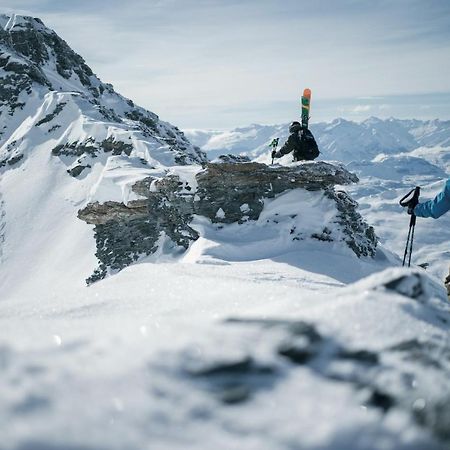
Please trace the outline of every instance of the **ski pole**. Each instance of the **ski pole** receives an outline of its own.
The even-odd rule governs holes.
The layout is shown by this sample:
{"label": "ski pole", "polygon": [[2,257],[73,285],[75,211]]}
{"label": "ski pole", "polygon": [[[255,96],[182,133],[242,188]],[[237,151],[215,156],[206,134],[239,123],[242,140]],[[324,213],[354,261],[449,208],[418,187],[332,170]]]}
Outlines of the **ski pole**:
{"label": "ski pole", "polygon": [[411,217],[412,226],[411,227],[412,231],[411,236],[410,247],[409,252],[408,267],[410,267],[413,248],[414,235],[416,222],[416,215],[413,214]]}
{"label": "ski pole", "polygon": [[402,265],[405,266],[406,259],[409,253],[408,263],[408,267],[410,267],[412,254],[414,235],[415,226],[416,222],[416,216],[412,213],[409,226],[409,230],[404,253],[403,261]]}
{"label": "ski pole", "polygon": [[414,213],[414,209],[418,202],[419,197],[420,193],[420,187],[416,187],[403,197],[399,202],[402,207],[408,207],[408,210],[411,210],[411,215],[408,234],[405,249],[403,260],[403,266],[405,266],[406,259],[409,252],[408,263],[408,267],[410,267],[412,255],[414,236],[416,221],[416,216]]}
{"label": "ski pole", "polygon": [[270,147],[272,148],[272,166],[274,163],[274,156],[273,156],[276,151],[278,145],[279,139],[280,138],[274,138],[269,146]]}

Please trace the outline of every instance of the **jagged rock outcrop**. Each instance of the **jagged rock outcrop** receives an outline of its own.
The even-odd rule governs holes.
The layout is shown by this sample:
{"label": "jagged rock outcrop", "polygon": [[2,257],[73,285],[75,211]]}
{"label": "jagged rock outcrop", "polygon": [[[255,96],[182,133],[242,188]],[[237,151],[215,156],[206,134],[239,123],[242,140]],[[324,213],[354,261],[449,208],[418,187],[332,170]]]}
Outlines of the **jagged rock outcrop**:
{"label": "jagged rock outcrop", "polygon": [[[131,201],[127,204],[112,202],[89,204],[79,212],[78,217],[88,223],[95,225],[95,234],[97,245],[97,256],[100,262],[99,268],[87,282],[92,282],[104,277],[110,269],[114,271],[122,269],[140,257],[155,252],[158,240],[162,234],[168,237],[179,247],[185,249],[200,236],[191,225],[194,215],[204,216],[214,223],[221,226],[234,223],[242,224],[258,220],[264,208],[265,200],[275,198],[284,192],[299,188],[309,191],[313,191],[330,200],[336,209],[333,226],[329,228],[318,222],[316,231],[305,237],[303,230],[293,226],[290,232],[293,241],[309,238],[325,241],[342,241],[358,256],[374,256],[377,242],[373,228],[367,225],[357,211],[357,204],[344,192],[336,192],[333,186],[350,184],[359,180],[343,167],[323,162],[304,163],[288,167],[272,167],[253,162],[227,163],[208,163],[195,175],[195,186],[191,186],[189,182],[174,174],[158,179],[148,177],[134,184],[133,191],[145,199]],[[308,211],[295,210],[290,215],[293,222],[298,215],[309,215]]]}
{"label": "jagged rock outcrop", "polygon": [[[337,184],[348,184],[359,181],[357,177],[341,167],[321,162],[310,164],[304,164],[294,167],[281,167],[271,168],[263,164],[256,163],[236,164],[231,163],[213,164],[208,164],[206,170],[198,174],[197,179],[199,186],[197,192],[196,213],[208,217],[214,222],[231,223],[242,220],[244,215],[253,220],[257,219],[262,211],[264,198],[271,198],[278,194],[287,190],[300,187],[309,190],[327,189]],[[226,215],[221,219],[215,216],[220,207]],[[239,207],[246,203],[249,207],[244,214]]]}

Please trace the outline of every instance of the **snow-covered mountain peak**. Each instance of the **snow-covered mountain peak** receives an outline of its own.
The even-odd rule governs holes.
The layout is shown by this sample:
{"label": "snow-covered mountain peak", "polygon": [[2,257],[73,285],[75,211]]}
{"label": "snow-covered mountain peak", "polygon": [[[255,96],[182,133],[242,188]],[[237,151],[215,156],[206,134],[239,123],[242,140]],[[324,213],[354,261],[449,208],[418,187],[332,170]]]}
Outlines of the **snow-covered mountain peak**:
{"label": "snow-covered mountain peak", "polygon": [[161,121],[156,114],[138,106],[114,91],[112,85],[102,82],[85,62],[83,58],[71,49],[69,45],[54,32],[45,26],[40,19],[15,15],[2,15],[1,20],[0,37],[0,118],[3,126],[0,132],[0,170],[13,166],[35,148],[28,145],[31,141],[45,143],[53,156],[61,156],[61,148],[66,158],[64,162],[70,175],[77,176],[85,169],[91,169],[95,162],[105,163],[106,152],[111,151],[115,155],[125,152],[128,156],[140,158],[151,165],[164,167],[178,164],[201,163],[206,159],[204,154],[190,143],[179,129]]}
{"label": "snow-covered mountain peak", "polygon": [[99,96],[104,87],[100,88],[102,84],[87,65],[82,57],[74,52],[65,41],[58,36],[54,31],[46,27],[40,19],[31,17],[15,15],[2,15],[1,19],[0,38],[0,46],[3,62],[2,66],[8,71],[23,72],[25,66],[37,73],[33,81],[55,90],[67,89],[69,81],[71,89],[89,92],[92,96]]}
{"label": "snow-covered mountain peak", "polygon": [[37,31],[47,33],[52,33],[53,31],[46,27],[42,21],[38,18],[16,14],[0,14],[0,27],[5,31],[11,31],[18,28],[26,28],[30,27]]}
{"label": "snow-covered mountain peak", "polygon": [[362,122],[365,124],[370,125],[376,125],[380,123],[385,122],[383,120],[379,118],[374,116],[371,116]]}

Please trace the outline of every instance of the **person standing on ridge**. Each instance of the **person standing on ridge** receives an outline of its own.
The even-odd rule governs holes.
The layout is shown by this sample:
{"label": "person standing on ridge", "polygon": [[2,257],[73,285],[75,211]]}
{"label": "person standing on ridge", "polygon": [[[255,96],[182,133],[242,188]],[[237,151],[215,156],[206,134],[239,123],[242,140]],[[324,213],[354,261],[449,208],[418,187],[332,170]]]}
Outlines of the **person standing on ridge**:
{"label": "person standing on ridge", "polygon": [[290,124],[289,129],[290,135],[284,145],[277,151],[272,151],[272,158],[280,158],[289,153],[293,152],[294,161],[315,160],[319,155],[319,150],[316,142],[311,132],[308,128],[302,128],[302,126],[299,122],[295,121]]}
{"label": "person standing on ridge", "polygon": [[[433,199],[422,203],[408,204],[408,214],[413,214],[419,217],[429,218],[430,217],[436,219],[438,218],[450,210],[450,177],[446,182],[444,189]],[[449,298],[450,300],[450,268],[449,270],[449,274],[445,280],[445,284]]]}

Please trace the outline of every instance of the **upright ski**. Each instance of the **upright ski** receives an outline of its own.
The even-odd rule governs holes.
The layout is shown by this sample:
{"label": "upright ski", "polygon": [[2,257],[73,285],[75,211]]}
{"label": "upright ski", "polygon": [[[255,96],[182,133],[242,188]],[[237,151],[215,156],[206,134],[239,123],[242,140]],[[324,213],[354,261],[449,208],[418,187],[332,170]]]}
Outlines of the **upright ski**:
{"label": "upright ski", "polygon": [[303,130],[308,128],[309,116],[310,112],[311,90],[307,88],[303,90],[303,94],[301,98],[301,109],[302,107],[301,116],[302,126]]}

